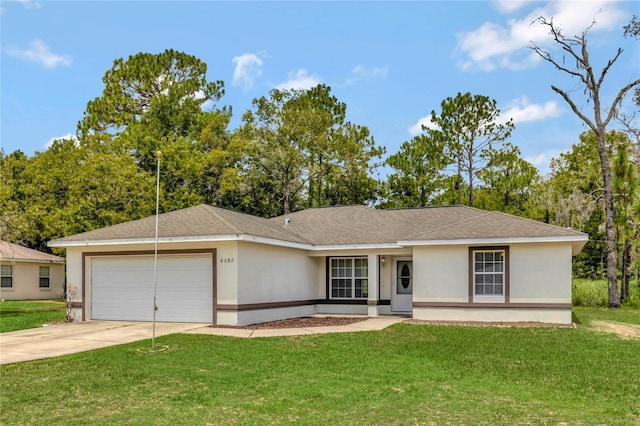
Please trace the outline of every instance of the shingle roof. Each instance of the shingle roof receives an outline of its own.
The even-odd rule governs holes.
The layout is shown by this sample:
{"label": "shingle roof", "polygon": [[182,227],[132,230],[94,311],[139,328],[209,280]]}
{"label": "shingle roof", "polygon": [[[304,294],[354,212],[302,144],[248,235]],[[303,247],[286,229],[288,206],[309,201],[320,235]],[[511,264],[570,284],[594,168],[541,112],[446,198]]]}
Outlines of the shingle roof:
{"label": "shingle roof", "polygon": [[[313,208],[270,219],[266,219],[202,204],[197,206],[159,215],[159,238],[246,235],[316,246],[327,246],[396,244],[400,241],[431,241],[473,239],[571,237],[586,240],[586,234],[502,213],[485,211],[465,206],[455,206],[381,210],[360,206],[349,206]],[[63,247],[66,242],[149,239],[155,237],[155,216],[66,237],[52,241],[53,245]]]}
{"label": "shingle roof", "polygon": [[[265,219],[249,215],[202,204],[197,206],[161,214],[158,218],[158,238],[197,237],[247,234],[253,236],[300,243],[308,243],[304,239],[281,229]],[[122,240],[151,239],[155,237],[155,216],[150,216],[145,218],[90,231],[51,241],[56,244],[68,242]]]}
{"label": "shingle roof", "polygon": [[39,251],[28,248],[15,244],[4,241],[0,241],[0,259],[4,260],[17,261],[43,262],[50,263],[50,262],[57,263],[64,263],[64,259],[60,257]]}
{"label": "shingle roof", "polygon": [[303,237],[315,245],[386,244],[394,244],[399,241],[477,239],[526,237],[568,237],[585,236],[585,234],[555,226],[498,212],[489,212],[465,206],[450,206],[381,210],[358,206],[314,208],[271,219],[270,220],[284,224],[285,219],[289,219],[286,229]]}

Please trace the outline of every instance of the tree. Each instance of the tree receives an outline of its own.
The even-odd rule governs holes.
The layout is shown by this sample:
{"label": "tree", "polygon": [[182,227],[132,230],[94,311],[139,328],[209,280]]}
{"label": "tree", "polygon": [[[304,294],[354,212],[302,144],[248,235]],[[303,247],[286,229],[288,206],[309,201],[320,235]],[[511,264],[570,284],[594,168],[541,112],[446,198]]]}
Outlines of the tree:
{"label": "tree", "polygon": [[519,148],[508,143],[500,149],[491,149],[488,154],[489,160],[485,168],[477,174],[483,183],[479,191],[481,198],[480,206],[485,209],[496,210],[514,214],[525,214],[525,207],[533,187],[538,183],[540,177],[536,168],[521,157]]}
{"label": "tree", "polygon": [[612,184],[614,192],[614,200],[617,204],[615,221],[621,246],[620,258],[621,268],[621,277],[620,298],[622,302],[629,299],[629,285],[632,247],[637,228],[634,211],[637,203],[638,178],[637,165],[631,162],[629,154],[631,150],[631,146],[628,140],[617,143],[616,154],[613,161],[613,168]]}
{"label": "tree", "polygon": [[[153,172],[155,165],[155,154],[160,140],[168,141],[184,136],[192,140],[201,128],[204,106],[216,103],[224,93],[223,81],[207,82],[206,77],[207,65],[196,57],[170,49],[159,54],[139,53],[125,59],[117,58],[102,79],[105,85],[101,96],[89,101],[83,119],[79,122],[77,135],[82,144],[105,144],[119,138],[125,150],[134,156],[143,169]],[[231,113],[223,108],[222,112]]]}
{"label": "tree", "polygon": [[385,207],[417,207],[429,205],[433,202],[434,197],[442,188],[444,177],[441,172],[448,165],[443,150],[443,142],[439,139],[432,138],[425,134],[421,134],[402,144],[399,151],[387,158],[386,164],[393,168],[394,172],[388,176],[389,198],[385,203]]}
{"label": "tree", "polygon": [[[614,217],[614,204],[610,162],[606,142],[607,127],[614,117],[622,100],[628,91],[640,84],[640,79],[630,82],[619,90],[608,108],[602,104],[601,90],[608,72],[623,52],[620,47],[616,53],[605,65],[597,76],[591,62],[587,45],[587,33],[595,22],[585,29],[580,35],[572,36],[565,36],[559,26],[541,16],[537,22],[547,27],[554,42],[560,47],[564,54],[560,58],[532,42],[530,47],[535,53],[558,70],[578,79],[585,90],[588,100],[592,102],[593,116],[589,118],[579,107],[577,101],[571,98],[568,92],[552,85],[551,89],[562,97],[572,110],[596,135],[598,139],[597,149],[602,173],[604,196],[607,254],[608,306],[613,307],[620,307],[620,300],[617,287],[617,259]],[[572,61],[566,61],[564,55],[569,55]]]}
{"label": "tree", "polygon": [[[383,149],[376,146],[367,128],[345,121],[346,106],[330,94],[330,88],[323,84],[308,90],[271,90],[269,98],[262,97],[253,101],[254,109],[243,114],[243,125],[238,134],[247,141],[248,164],[245,170],[245,182],[270,190],[262,194],[250,189],[253,195],[263,199],[252,203],[256,205],[273,204],[264,198],[273,198],[281,206],[274,214],[286,214],[298,208],[323,205],[336,201],[359,201],[362,193],[371,192],[371,180],[363,178],[375,167],[374,160],[382,155]],[[345,198],[346,190],[351,196]]]}
{"label": "tree", "polygon": [[450,163],[455,165],[457,181],[458,204],[462,203],[462,175],[466,173],[466,181],[469,197],[468,204],[473,207],[474,199],[474,181],[478,178],[478,174],[489,160],[490,150],[505,141],[510,135],[514,127],[512,119],[502,124],[498,122],[500,111],[496,106],[496,101],[482,95],[475,95],[458,93],[455,98],[446,98],[441,104],[441,111],[439,115],[432,111],[431,120],[437,129],[425,129],[433,139],[440,139]]}

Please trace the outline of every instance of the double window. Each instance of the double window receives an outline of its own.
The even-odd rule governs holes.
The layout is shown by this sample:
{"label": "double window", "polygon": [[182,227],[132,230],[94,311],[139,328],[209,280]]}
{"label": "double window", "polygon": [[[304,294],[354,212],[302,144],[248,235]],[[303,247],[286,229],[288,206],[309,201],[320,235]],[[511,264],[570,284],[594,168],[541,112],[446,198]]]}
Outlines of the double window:
{"label": "double window", "polygon": [[0,265],[0,288],[13,288],[13,265]]}
{"label": "double window", "polygon": [[42,288],[50,288],[50,268],[47,266],[40,266],[39,269],[39,287]]}
{"label": "double window", "polygon": [[368,296],[368,260],[365,256],[364,258],[330,258],[330,298],[335,299],[366,299]]}
{"label": "double window", "polygon": [[479,296],[487,295],[492,296],[503,296],[505,293],[505,287],[506,283],[505,276],[505,258],[506,250],[500,250],[488,249],[486,250],[473,250],[473,281],[474,295]]}

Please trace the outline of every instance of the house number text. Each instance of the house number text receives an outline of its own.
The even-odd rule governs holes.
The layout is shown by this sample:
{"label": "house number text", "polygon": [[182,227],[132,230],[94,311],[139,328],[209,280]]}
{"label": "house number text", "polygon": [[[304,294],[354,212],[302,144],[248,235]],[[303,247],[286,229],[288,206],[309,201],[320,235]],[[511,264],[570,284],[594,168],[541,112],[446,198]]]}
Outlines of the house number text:
{"label": "house number text", "polygon": [[220,258],[220,263],[233,263],[234,261],[234,259],[232,258]]}

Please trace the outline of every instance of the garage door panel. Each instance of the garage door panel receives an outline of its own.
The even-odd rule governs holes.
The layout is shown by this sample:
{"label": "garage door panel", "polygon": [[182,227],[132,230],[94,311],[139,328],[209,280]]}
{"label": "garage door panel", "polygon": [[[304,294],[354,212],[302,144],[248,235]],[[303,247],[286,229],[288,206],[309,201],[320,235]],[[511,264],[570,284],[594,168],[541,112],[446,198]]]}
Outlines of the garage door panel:
{"label": "garage door panel", "polygon": [[[153,256],[123,256],[117,257],[93,258],[92,263],[92,319],[152,321],[153,317]],[[157,288],[157,299],[158,310],[156,314],[156,321],[187,322],[212,322],[213,305],[213,268],[211,255],[162,255],[158,257]]]}

